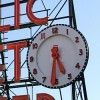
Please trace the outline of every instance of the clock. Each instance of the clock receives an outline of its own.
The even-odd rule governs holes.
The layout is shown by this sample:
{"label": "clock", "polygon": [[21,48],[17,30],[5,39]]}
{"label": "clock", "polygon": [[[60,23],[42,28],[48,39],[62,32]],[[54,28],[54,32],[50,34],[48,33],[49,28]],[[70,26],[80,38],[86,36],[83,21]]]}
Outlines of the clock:
{"label": "clock", "polygon": [[77,30],[76,30],[69,26],[62,24],[57,24],[48,27],[44,29],[35,36],[30,44],[27,54],[27,63],[29,71],[34,79],[44,86],[45,86],[49,88],[61,88],[69,85],[75,81],[81,75],[85,69],[87,65],[89,56],[89,51],[87,42],[85,38],[82,34],[82,33]]}

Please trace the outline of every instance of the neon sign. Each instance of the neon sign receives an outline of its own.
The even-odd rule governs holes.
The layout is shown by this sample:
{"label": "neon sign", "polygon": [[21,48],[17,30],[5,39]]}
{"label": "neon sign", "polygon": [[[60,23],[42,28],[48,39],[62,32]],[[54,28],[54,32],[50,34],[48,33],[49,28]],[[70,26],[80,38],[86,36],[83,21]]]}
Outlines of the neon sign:
{"label": "neon sign", "polygon": [[[14,74],[15,78],[14,81],[16,82],[20,82],[20,49],[26,47],[28,47],[28,42],[19,42],[15,43],[11,43],[6,45],[7,48],[5,49],[10,50],[14,49],[14,68],[15,66],[14,70]],[[3,45],[0,45],[0,51],[4,50],[3,49]],[[0,81],[1,85],[3,83],[3,79],[1,77]],[[3,65],[0,65],[1,70],[0,71],[3,71]]]}
{"label": "neon sign", "polygon": [[[20,57],[20,49],[26,47],[28,47],[28,42],[18,42],[20,43],[15,43],[7,44],[7,50],[11,50],[14,49],[14,65],[15,67],[14,72],[15,80],[13,81],[18,82],[20,81],[20,59],[19,61]],[[33,5],[35,2],[35,0],[28,0],[26,7],[26,13],[31,22],[35,23],[37,25],[42,25],[47,23],[48,21],[48,17],[40,18],[35,17],[33,13],[32,14],[32,9]],[[15,0],[14,5],[14,17],[15,15],[14,20],[14,29],[20,29],[20,0]],[[9,23],[8,25],[0,26],[0,32],[2,32],[10,30],[10,26],[11,27]],[[0,51],[4,50],[3,49],[3,45],[0,45]],[[0,71],[4,70],[3,69],[3,65],[0,65]],[[2,78],[0,78],[0,84],[4,83],[3,82]]]}
{"label": "neon sign", "polygon": [[[51,95],[43,93],[39,94],[38,93],[36,98],[38,98],[35,100],[55,100]],[[12,100],[30,100],[29,97],[29,95],[22,95],[20,96],[14,96],[13,95]],[[5,97],[0,97],[0,100],[7,100],[7,98]]]}
{"label": "neon sign", "polygon": [[[35,23],[37,25],[42,25],[47,23],[48,21],[48,17],[40,18],[35,17],[33,13],[32,12],[32,8],[35,1],[36,0],[28,0],[26,7],[26,13],[31,22]],[[14,5],[14,17],[15,15],[14,20],[14,29],[20,29],[20,0],[15,0]],[[10,30],[10,24],[2,26],[0,26],[0,32],[2,32]]]}

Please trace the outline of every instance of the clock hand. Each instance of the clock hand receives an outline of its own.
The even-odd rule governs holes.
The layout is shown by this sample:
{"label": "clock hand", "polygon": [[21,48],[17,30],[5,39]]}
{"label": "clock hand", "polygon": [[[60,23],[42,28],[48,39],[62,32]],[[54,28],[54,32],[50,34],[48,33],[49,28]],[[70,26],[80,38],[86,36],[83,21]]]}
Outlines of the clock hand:
{"label": "clock hand", "polygon": [[51,49],[53,61],[52,69],[51,80],[51,84],[54,85],[56,80],[56,59],[59,67],[60,72],[63,74],[65,74],[65,69],[62,64],[59,58],[58,48],[57,44],[56,46],[54,45],[52,49]]}
{"label": "clock hand", "polygon": [[52,71],[51,76],[51,84],[54,85],[56,80],[56,60],[58,56],[56,52],[57,52],[58,49],[59,48],[54,46],[51,50],[52,54],[51,55],[53,59]]}
{"label": "clock hand", "polygon": [[59,68],[60,72],[63,74],[65,74],[65,69],[62,64],[59,58],[60,56],[58,52],[58,45],[54,45],[52,51],[53,55],[57,61]]}
{"label": "clock hand", "polygon": [[64,74],[65,74],[65,69],[62,64],[59,58],[57,58],[57,62],[61,73]]}
{"label": "clock hand", "polygon": [[53,58],[53,62],[52,69],[51,77],[51,81],[52,87],[55,83],[56,79],[56,60],[57,59]]}

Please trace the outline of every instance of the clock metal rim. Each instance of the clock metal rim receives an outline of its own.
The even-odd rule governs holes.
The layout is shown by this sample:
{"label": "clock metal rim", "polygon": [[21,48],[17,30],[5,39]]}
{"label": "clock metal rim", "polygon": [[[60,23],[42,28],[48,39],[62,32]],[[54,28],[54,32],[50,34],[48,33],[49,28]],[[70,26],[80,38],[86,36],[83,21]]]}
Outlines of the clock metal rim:
{"label": "clock metal rim", "polygon": [[[81,76],[82,76],[83,73],[87,65],[89,57],[89,49],[88,44],[85,38],[82,33],[78,30],[77,30],[70,26],[65,24],[54,24],[56,25],[51,25],[43,29],[34,37],[32,38],[34,39],[32,39],[27,52],[27,56],[26,59],[29,73],[30,73],[33,79],[34,80],[35,80],[40,84],[43,86],[45,86],[45,87],[54,89],[61,88],[68,86],[74,82]],[[35,38],[43,31],[51,27],[53,27],[54,26],[66,26],[71,28],[78,32],[79,34],[82,38],[84,42],[86,50],[86,56],[83,68],[82,69],[78,75],[77,74],[77,78],[76,76],[72,81],[68,83],[63,85],[64,86],[51,86],[53,87],[49,86],[45,85],[46,84],[41,83],[35,79],[33,75],[31,73],[28,62],[28,55],[30,47],[32,43],[32,40],[33,42]]]}

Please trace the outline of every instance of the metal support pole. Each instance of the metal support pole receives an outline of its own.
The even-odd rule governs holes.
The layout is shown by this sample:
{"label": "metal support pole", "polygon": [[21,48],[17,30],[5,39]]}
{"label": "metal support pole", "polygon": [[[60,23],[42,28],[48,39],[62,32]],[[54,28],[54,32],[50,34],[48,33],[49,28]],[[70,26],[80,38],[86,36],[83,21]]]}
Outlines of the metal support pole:
{"label": "metal support pole", "polygon": [[[82,79],[80,79],[72,84],[72,100],[78,100],[78,98],[76,96],[76,82],[81,81],[82,81],[82,86],[80,88],[82,87],[83,88],[83,92],[84,96],[82,97],[82,90],[79,91],[80,93],[79,92],[81,99],[82,100],[82,98],[84,98],[84,100],[89,100],[87,98],[86,85],[85,85],[84,72],[82,75]],[[75,13],[73,0],[69,0],[69,16],[73,16],[71,17],[69,17],[69,25],[75,28],[76,30],[77,28],[77,26]],[[77,88],[79,88],[78,86]],[[78,82],[78,84],[79,84],[79,83]]]}
{"label": "metal support pole", "polygon": [[[75,13],[73,9],[74,8],[73,5],[73,0],[70,0],[68,1],[69,5],[69,17],[70,15],[69,20],[69,25],[73,27],[76,27],[76,22],[75,24],[76,21],[75,17]],[[75,81],[72,85],[72,100],[75,100]],[[74,19],[75,21],[73,21]]]}
{"label": "metal support pole", "polygon": [[76,30],[77,28],[76,20],[75,13],[73,0],[69,0],[69,17],[70,15],[69,21],[69,25],[75,28]]}
{"label": "metal support pole", "polygon": [[69,20],[69,25],[72,26],[72,1],[70,0],[68,1],[69,5],[69,17],[70,15]]}
{"label": "metal support pole", "polygon": [[87,94],[85,81],[84,75],[83,73],[82,78],[83,88],[84,96],[84,100],[88,100]]}
{"label": "metal support pole", "polygon": [[[7,93],[7,96],[8,100],[10,100],[9,91],[9,85],[7,83],[7,76],[6,69],[4,72],[5,76],[4,74],[5,78],[5,84],[6,82],[5,87],[5,89]],[[2,65],[6,64],[5,63],[3,50],[1,53],[0,51],[2,60]],[[1,16],[2,12],[1,11],[1,7],[0,10],[0,26],[1,24]],[[1,34],[0,32],[0,43],[2,43]],[[1,4],[1,0],[0,1],[0,6]]]}
{"label": "metal support pole", "polygon": [[75,83],[73,83],[72,86],[72,100],[75,100]]}
{"label": "metal support pole", "polygon": [[72,1],[72,11],[73,21],[73,25],[76,30],[77,28],[77,26],[75,13],[73,0]]}

